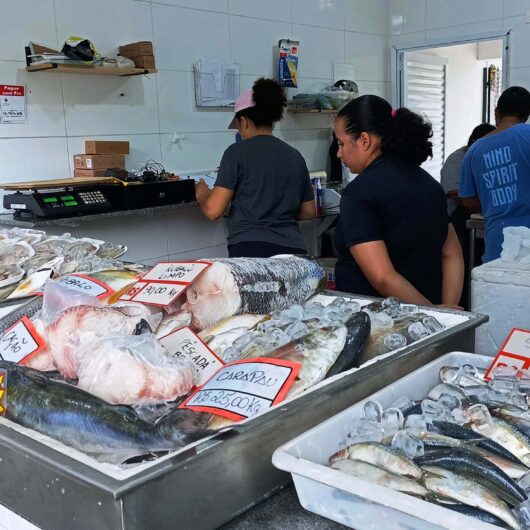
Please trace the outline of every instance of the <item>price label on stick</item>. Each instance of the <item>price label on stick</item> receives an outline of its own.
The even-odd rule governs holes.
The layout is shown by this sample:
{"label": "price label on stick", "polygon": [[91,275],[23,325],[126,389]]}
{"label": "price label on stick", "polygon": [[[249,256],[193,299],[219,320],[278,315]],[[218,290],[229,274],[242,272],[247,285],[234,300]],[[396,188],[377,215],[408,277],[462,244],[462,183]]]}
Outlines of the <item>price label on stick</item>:
{"label": "price label on stick", "polygon": [[179,408],[186,408],[196,411],[206,412],[219,415],[237,421],[251,417],[263,412],[284,399],[292,385],[301,367],[301,364],[279,359],[267,358],[260,358],[251,360],[237,361],[226,366],[218,371],[208,382],[189,398],[181,404]]}
{"label": "price label on stick", "polygon": [[207,268],[212,264],[208,262],[191,262],[161,262],[143,276],[141,280],[148,281],[175,282],[190,284]]}
{"label": "price label on stick", "polygon": [[[172,283],[150,282],[141,282],[143,286],[130,300],[150,305],[161,306],[168,306],[186,289],[187,285],[181,285]],[[127,290],[125,297],[130,296]],[[123,296],[119,299],[125,299]]]}
{"label": "price label on stick", "polygon": [[35,354],[45,347],[45,343],[43,339],[37,332],[32,324],[26,316],[24,316],[12,326],[6,330],[0,338],[0,357],[4,360],[11,361],[17,363],[28,360],[31,356]]}
{"label": "price label on stick", "polygon": [[486,372],[485,379],[489,381],[494,370],[498,366],[512,366],[518,369],[530,369],[530,331],[521,329],[514,328],[511,332],[492,363]]}
{"label": "price label on stick", "polygon": [[108,286],[95,278],[81,274],[72,274],[61,277],[59,281],[62,284],[70,288],[86,294],[92,296],[102,299],[114,294],[114,291]]}
{"label": "price label on stick", "polygon": [[201,386],[211,378],[224,364],[214,352],[188,327],[184,327],[159,339],[159,341],[167,351],[172,356],[190,359],[195,365],[198,378],[197,382],[197,386]]}

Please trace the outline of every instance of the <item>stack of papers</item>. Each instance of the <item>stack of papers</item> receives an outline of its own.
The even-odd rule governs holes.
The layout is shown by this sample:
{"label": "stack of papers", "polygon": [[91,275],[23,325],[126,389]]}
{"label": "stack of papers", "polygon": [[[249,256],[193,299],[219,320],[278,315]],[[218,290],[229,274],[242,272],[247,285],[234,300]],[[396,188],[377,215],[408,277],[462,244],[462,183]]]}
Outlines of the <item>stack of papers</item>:
{"label": "stack of papers", "polygon": [[197,107],[233,106],[239,94],[239,65],[231,63],[225,63],[219,60],[211,59],[202,59],[194,65],[195,93]]}

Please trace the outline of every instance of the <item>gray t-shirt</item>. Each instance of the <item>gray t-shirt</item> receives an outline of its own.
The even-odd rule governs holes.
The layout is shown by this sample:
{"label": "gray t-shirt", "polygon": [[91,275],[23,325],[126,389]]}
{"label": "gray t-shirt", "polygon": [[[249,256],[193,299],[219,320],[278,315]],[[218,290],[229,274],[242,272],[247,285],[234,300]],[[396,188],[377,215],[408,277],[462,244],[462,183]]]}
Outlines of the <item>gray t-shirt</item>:
{"label": "gray t-shirt", "polygon": [[223,155],[215,185],[234,191],[231,207],[228,217],[228,243],[232,244],[250,241],[266,242],[297,249],[304,249],[304,244],[298,224],[297,217],[302,202],[313,200],[314,195],[306,163],[298,151],[281,140],[271,135],[260,135],[236,143],[227,148]]}
{"label": "gray t-shirt", "polygon": [[[454,190],[458,191],[462,164],[464,158],[467,151],[467,146],[459,149],[450,154],[443,166],[441,170],[441,180],[440,182],[446,193]],[[459,199],[451,198],[447,198],[448,210],[448,215],[450,215],[461,202]]]}

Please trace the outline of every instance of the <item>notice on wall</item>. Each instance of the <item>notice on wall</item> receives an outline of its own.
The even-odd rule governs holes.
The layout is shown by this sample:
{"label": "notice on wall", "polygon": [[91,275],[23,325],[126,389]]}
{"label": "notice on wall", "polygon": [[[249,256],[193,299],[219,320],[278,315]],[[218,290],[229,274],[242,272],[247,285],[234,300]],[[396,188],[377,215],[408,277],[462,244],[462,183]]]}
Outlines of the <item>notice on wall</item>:
{"label": "notice on wall", "polygon": [[485,379],[487,380],[491,379],[491,375],[495,368],[499,366],[511,366],[520,369],[530,369],[530,330],[515,329],[514,327],[492,363],[486,372]]}
{"label": "notice on wall", "polygon": [[221,369],[193,395],[179,406],[185,408],[201,412],[206,412],[222,416],[232,420],[239,421],[260,414],[285,399],[286,395],[293,384],[302,365],[285,360],[270,358],[258,358],[249,360],[237,361],[228,365]]}
{"label": "notice on wall", "polygon": [[24,85],[0,85],[0,123],[5,124],[27,124],[26,89]]}

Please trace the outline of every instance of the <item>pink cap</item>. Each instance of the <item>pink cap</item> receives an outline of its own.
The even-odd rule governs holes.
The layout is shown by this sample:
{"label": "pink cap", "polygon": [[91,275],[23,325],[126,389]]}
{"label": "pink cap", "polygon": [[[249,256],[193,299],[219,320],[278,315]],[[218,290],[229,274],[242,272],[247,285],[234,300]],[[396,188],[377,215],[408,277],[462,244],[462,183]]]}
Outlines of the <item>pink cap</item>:
{"label": "pink cap", "polygon": [[[248,89],[241,93],[235,102],[235,114],[242,110],[256,106],[253,98],[253,89]],[[235,115],[228,128],[231,129],[237,129],[236,120]]]}

